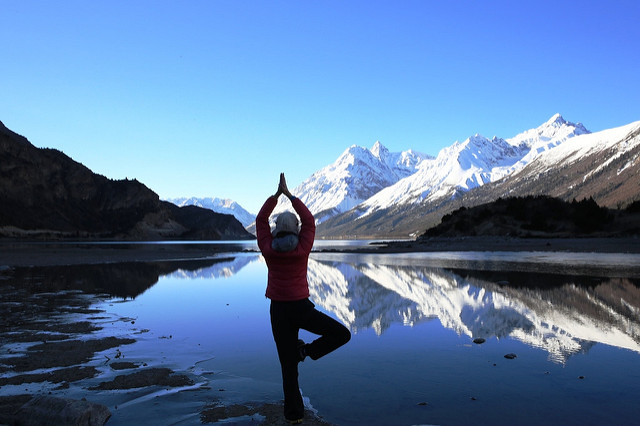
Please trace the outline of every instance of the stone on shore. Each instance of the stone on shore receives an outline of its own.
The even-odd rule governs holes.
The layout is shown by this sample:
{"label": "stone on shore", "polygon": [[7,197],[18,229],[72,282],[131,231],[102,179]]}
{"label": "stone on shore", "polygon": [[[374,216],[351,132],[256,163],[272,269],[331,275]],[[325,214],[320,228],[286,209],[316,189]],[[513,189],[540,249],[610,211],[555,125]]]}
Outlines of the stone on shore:
{"label": "stone on shore", "polygon": [[37,425],[80,426],[103,426],[111,416],[111,413],[107,407],[103,405],[83,400],[77,400],[48,396],[36,396],[22,406],[15,414],[14,419],[14,423],[26,426]]}
{"label": "stone on shore", "polygon": [[146,387],[157,385],[160,386],[177,387],[194,385],[194,383],[191,379],[184,375],[174,374],[173,371],[167,368],[151,368],[144,370],[135,372],[128,375],[119,375],[109,382],[102,382],[98,385],[89,388],[89,390],[104,390],[127,389]]}

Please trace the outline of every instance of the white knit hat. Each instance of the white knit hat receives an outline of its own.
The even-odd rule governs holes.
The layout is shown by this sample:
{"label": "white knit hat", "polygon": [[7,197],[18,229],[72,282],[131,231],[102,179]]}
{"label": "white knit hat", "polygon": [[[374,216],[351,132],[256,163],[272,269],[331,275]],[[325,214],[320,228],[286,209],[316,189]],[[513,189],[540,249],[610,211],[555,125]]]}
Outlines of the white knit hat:
{"label": "white knit hat", "polygon": [[289,233],[298,234],[299,231],[298,226],[298,221],[297,217],[294,213],[287,211],[282,213],[278,216],[276,220],[276,225],[273,234],[275,236],[282,232]]}

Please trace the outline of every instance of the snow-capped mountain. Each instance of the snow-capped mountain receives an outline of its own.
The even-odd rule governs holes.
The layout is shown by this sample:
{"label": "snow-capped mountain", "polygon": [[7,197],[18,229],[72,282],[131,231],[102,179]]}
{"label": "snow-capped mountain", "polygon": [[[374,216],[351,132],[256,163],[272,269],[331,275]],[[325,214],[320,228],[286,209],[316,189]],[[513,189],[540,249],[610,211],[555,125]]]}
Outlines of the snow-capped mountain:
{"label": "snow-capped mountain", "polygon": [[[354,145],[350,147],[333,163],[318,171],[291,191],[295,195],[301,199],[314,215],[317,223],[321,223],[325,219],[347,211],[385,188],[414,173],[421,162],[431,157],[421,153],[410,150],[397,153],[392,153],[378,141],[371,149]],[[287,201],[282,198],[274,210],[275,214],[289,208]]]}
{"label": "snow-capped mountain", "polygon": [[180,207],[192,205],[213,210],[214,212],[233,215],[246,228],[255,221],[255,215],[250,213],[243,208],[236,202],[229,199],[222,199],[215,197],[207,197],[203,198],[191,197],[180,197],[166,200]]}
{"label": "snow-capped mountain", "polygon": [[640,122],[591,134],[580,124],[570,123],[557,114],[540,127],[526,131],[508,139],[496,138],[490,139],[477,135],[442,149],[435,159],[426,159],[419,164],[415,173],[383,189],[349,211],[326,220],[318,228],[317,235],[321,237],[355,236],[362,237],[408,237],[438,223],[443,215],[461,206],[467,207],[493,201],[499,197],[533,195],[549,195],[568,200],[592,197],[599,204],[612,207],[638,199],[640,195],[633,184],[640,169]]}
{"label": "snow-capped mountain", "polygon": [[[527,167],[523,172],[540,175],[553,168],[561,166],[566,167],[578,164],[590,158],[595,160],[582,175],[581,179],[583,182],[596,175],[630,153],[640,145],[640,121],[627,125],[590,134],[586,134],[578,138],[574,138],[556,146],[551,150],[545,151],[543,155],[536,156],[535,161],[526,161]],[[633,156],[615,168],[616,175],[620,175],[626,170],[638,165],[639,161],[637,154]],[[514,181],[522,177],[518,174],[513,174]]]}
{"label": "snow-capped mountain", "polygon": [[[316,234],[319,238],[335,238],[408,237],[423,233],[426,229],[439,223],[442,216],[462,206],[469,207],[493,201],[500,197],[535,195],[550,195],[567,201],[592,197],[600,205],[614,208],[640,198],[637,186],[632,186],[640,172],[640,122],[591,134],[582,124],[569,122],[558,113],[538,127],[527,130],[510,138],[494,137],[490,139],[478,134],[444,148],[434,157],[411,150],[391,154],[379,141],[370,149],[354,145],[345,150],[335,162],[319,170],[291,191],[304,202],[314,215],[318,226]],[[256,217],[246,212],[239,214],[237,208],[224,208],[226,200],[192,198],[169,200],[179,205],[194,204],[219,212],[233,214],[249,231]],[[275,215],[290,208],[289,202],[282,197],[274,210]]]}
{"label": "snow-capped mountain", "polygon": [[540,155],[560,145],[567,140],[578,135],[590,133],[580,124],[575,124],[566,121],[557,113],[548,121],[536,129],[529,130],[507,140],[495,137],[490,140],[477,134],[461,143],[457,142],[441,150],[435,159],[422,162],[416,173],[392,186],[386,188],[367,200],[359,206],[360,217],[364,217],[388,206],[409,203],[425,203],[440,198],[453,198],[457,193],[465,192],[488,183],[496,181],[521,169]]}

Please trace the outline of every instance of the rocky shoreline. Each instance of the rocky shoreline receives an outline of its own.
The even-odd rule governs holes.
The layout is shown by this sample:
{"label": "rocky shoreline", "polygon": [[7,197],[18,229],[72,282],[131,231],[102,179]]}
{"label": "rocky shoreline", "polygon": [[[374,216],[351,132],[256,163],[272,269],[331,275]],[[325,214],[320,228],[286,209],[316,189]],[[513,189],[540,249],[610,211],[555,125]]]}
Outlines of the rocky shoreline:
{"label": "rocky shoreline", "polygon": [[158,244],[150,243],[77,242],[73,243],[43,242],[0,242],[0,268],[13,267],[97,264],[107,263],[169,261],[207,259],[222,253],[243,251],[242,245],[226,245],[190,243],[162,243]]}
{"label": "rocky shoreline", "polygon": [[[129,262],[140,262],[194,260],[210,259],[222,253],[248,251],[257,251],[257,249],[246,249],[246,245],[222,245],[202,243],[175,244],[133,243],[58,243],[6,242],[0,241],[0,268],[31,266],[73,265]],[[640,253],[640,240],[637,236],[613,238],[599,237],[571,238],[526,238],[492,237],[436,237],[410,241],[373,242],[365,247],[345,246],[331,249],[313,248],[319,252],[392,253],[454,251],[520,251],[623,253]]]}
{"label": "rocky shoreline", "polygon": [[414,241],[404,241],[373,244],[371,248],[356,250],[362,252],[377,253],[435,252],[458,251],[511,251],[515,252],[532,251],[555,252],[584,252],[607,253],[640,253],[640,238],[634,236],[614,238],[602,237],[567,238],[519,238],[492,236],[481,236],[477,237],[437,237],[425,238]]}
{"label": "rocky shoreline", "polygon": [[[75,277],[74,268],[88,267],[97,270],[116,262],[137,263],[136,270],[144,270],[144,281],[155,281],[159,275],[180,265],[187,268],[212,264],[210,248],[169,248],[164,250],[153,247],[149,249],[113,248],[86,249],[81,247],[40,247],[34,251],[27,247],[0,259],[0,387],[0,425],[54,424],[59,425],[103,425],[120,410],[114,401],[130,398],[121,392],[133,392],[132,395],[200,391],[206,396],[213,391],[189,371],[175,371],[160,364],[157,353],[130,361],[128,348],[153,330],[137,330],[132,318],[112,318],[92,306],[110,297],[103,294],[91,294],[60,284],[54,276],[65,271]],[[194,413],[200,424],[235,421],[236,417],[241,424],[259,419],[261,424],[278,425],[287,424],[282,417],[282,405],[277,402],[228,402],[223,397],[204,397]],[[305,424],[320,425],[328,424],[312,412],[308,412]],[[119,263],[115,268],[132,268]],[[164,341],[172,345],[168,335]],[[157,262],[151,268],[147,262]]]}

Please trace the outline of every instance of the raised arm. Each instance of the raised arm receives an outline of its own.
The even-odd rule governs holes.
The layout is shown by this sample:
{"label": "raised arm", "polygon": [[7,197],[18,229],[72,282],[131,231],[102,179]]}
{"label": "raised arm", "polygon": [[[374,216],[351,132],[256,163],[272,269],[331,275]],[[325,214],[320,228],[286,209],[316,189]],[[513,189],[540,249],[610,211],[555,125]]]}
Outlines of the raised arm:
{"label": "raised arm", "polygon": [[256,217],[256,228],[257,242],[261,251],[265,247],[270,247],[272,239],[271,231],[269,223],[269,218],[277,203],[277,196],[274,195],[269,197],[265,202]]}

